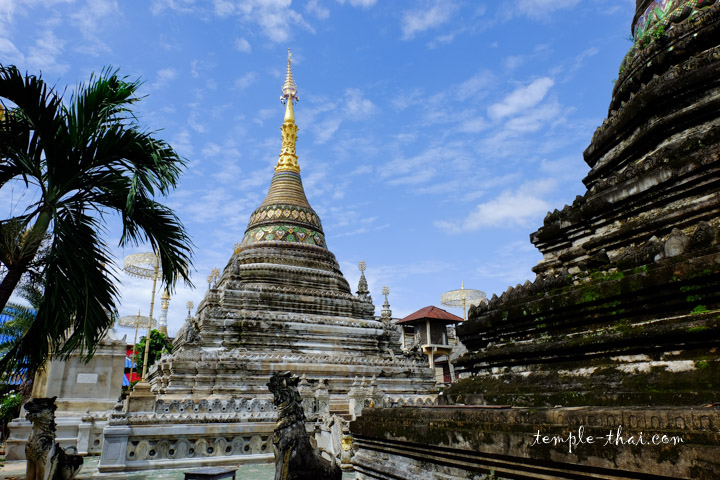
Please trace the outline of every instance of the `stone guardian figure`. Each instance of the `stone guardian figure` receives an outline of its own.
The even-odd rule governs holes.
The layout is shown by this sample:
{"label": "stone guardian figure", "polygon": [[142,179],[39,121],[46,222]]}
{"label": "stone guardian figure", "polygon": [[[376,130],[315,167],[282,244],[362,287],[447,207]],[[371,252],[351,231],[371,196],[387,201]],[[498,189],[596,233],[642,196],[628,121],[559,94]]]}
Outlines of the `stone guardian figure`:
{"label": "stone guardian figure", "polygon": [[276,468],[275,480],[340,480],[342,475],[339,465],[322,457],[317,449],[312,447],[305,428],[305,417],[302,405],[302,399],[297,388],[300,378],[290,372],[274,373],[267,385],[274,396],[273,402],[278,408],[278,418],[274,432],[273,441]]}
{"label": "stone guardian figure", "polygon": [[34,426],[26,447],[26,480],[70,480],[75,477],[83,463],[82,456],[67,453],[55,440],[56,423],[54,413],[57,407],[55,403],[56,397],[50,398],[35,398],[26,403],[24,407],[27,412],[26,417]]}

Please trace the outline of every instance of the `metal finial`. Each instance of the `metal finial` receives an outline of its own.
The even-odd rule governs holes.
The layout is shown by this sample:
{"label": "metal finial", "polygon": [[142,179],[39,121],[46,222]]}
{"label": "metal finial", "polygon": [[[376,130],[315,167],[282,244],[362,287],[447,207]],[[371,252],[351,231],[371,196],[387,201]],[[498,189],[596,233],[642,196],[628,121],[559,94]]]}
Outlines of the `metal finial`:
{"label": "metal finial", "polygon": [[167,289],[166,289],[161,296],[161,301],[162,299],[161,305],[162,309],[167,310],[169,305],[169,302],[171,298]]}
{"label": "metal finial", "polygon": [[297,102],[298,98],[298,90],[297,85],[293,79],[291,66],[292,60],[292,53],[288,47],[288,59],[286,77],[285,81],[282,87],[282,95],[281,100],[284,104],[289,99]]}
{"label": "metal finial", "polygon": [[382,289],[382,293],[386,298],[388,294],[389,296],[390,291],[388,286],[384,286]]}
{"label": "metal finial", "polygon": [[358,265],[359,270],[364,273],[367,267],[365,261],[360,261]]}
{"label": "metal finial", "polygon": [[211,287],[213,282],[216,282],[220,275],[220,272],[218,268],[212,268],[210,274],[207,279],[207,280],[209,287],[210,289]]}
{"label": "metal finial", "polygon": [[188,316],[191,316],[191,312],[194,307],[194,302],[190,301],[189,300],[186,304],[186,306],[188,310]]}

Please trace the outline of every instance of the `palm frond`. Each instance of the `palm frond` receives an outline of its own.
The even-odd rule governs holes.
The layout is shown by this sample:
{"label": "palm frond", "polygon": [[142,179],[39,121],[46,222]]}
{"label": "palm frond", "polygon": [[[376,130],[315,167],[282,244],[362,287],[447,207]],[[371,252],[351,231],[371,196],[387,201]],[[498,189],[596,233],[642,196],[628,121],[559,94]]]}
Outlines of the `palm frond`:
{"label": "palm frond", "polygon": [[[110,257],[97,235],[101,228],[96,219],[80,211],[64,211],[56,222],[54,240],[46,269],[45,294],[38,307],[36,318],[26,333],[9,352],[17,359],[22,359],[32,370],[42,365],[50,352],[60,358],[64,358],[77,349],[85,358],[91,357],[95,347],[117,316],[115,305],[118,293],[115,284],[117,280],[105,266],[110,263]],[[4,358],[0,363],[0,370],[4,369]]]}
{"label": "palm frond", "polygon": [[[171,210],[156,201],[156,196],[164,196],[177,186],[185,162],[167,143],[140,129],[130,107],[139,99],[136,93],[140,83],[119,77],[117,70],[108,68],[79,87],[67,105],[38,77],[23,75],[16,68],[0,66],[0,101],[13,103],[12,113],[0,125],[0,188],[14,178],[37,184],[43,197],[17,220],[24,227],[30,227],[33,238],[43,238],[47,231],[51,239],[45,256],[41,258],[44,292],[39,301],[35,319],[21,338],[0,361],[0,371],[21,359],[35,369],[50,355],[65,356],[77,348],[88,357],[116,316],[117,280],[105,266],[113,262],[102,240],[104,215],[111,211],[122,216],[123,230],[120,245],[148,242],[161,259],[164,281],[171,290],[179,277],[189,283],[192,244],[181,222]],[[27,272],[33,259],[39,258],[40,243],[36,241],[14,270],[0,282],[0,304],[4,304],[20,280],[20,272]]]}
{"label": "palm frond", "polygon": [[123,209],[126,196],[126,191],[122,189],[121,181],[117,181],[117,188],[102,192],[96,192],[93,196],[93,202],[106,207],[120,211],[123,225],[123,230],[120,242],[120,246],[148,243],[152,246],[153,251],[159,255],[163,274],[163,281],[171,292],[178,279],[182,279],[185,283],[190,285],[189,270],[192,263],[191,250],[193,243],[182,224],[171,209],[151,199],[143,197],[136,197],[134,207],[131,212]]}
{"label": "palm frond", "polygon": [[61,101],[54,91],[39,77],[31,75],[24,75],[14,66],[0,66],[0,98],[5,98],[15,105],[11,112],[9,125],[15,129],[15,134],[22,136],[23,144],[19,141],[10,143],[8,147],[14,149],[3,159],[14,166],[4,172],[0,172],[0,188],[11,174],[17,175],[17,168],[21,168],[24,173],[40,178],[42,173],[43,157],[51,156],[55,152],[64,148],[66,143],[57,134],[63,130],[64,119]]}

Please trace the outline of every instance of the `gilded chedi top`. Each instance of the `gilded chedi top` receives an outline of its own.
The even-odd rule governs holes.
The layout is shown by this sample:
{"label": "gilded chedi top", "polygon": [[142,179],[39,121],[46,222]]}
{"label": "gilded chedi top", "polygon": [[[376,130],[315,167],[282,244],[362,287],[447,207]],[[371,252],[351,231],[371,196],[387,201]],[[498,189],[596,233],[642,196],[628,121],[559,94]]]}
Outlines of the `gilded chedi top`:
{"label": "gilded chedi top", "polygon": [[302,184],[296,152],[297,130],[294,114],[294,105],[298,100],[298,89],[292,75],[291,65],[292,59],[289,50],[286,77],[282,90],[281,100],[286,106],[284,121],[282,128],[282,147],[268,193],[264,201],[251,216],[241,244],[241,249],[253,245],[286,245],[293,244],[327,249],[320,219],[308,203]]}

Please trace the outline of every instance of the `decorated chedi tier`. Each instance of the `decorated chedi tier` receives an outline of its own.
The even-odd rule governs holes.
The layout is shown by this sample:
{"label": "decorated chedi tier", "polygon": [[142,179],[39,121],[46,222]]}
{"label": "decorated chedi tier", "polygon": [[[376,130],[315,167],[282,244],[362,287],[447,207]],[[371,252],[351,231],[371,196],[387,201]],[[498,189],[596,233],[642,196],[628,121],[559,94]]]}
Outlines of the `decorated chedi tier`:
{"label": "decorated chedi tier", "polygon": [[[321,220],[308,201],[303,188],[296,150],[297,132],[294,109],[298,94],[289,59],[281,97],[285,105],[281,152],[266,198],[250,217],[247,229],[224,270],[208,280],[208,292],[176,336],[172,355],[164,355],[151,370],[148,377],[157,401],[152,412],[116,416],[117,430],[106,429],[106,443],[117,432],[117,454],[113,460],[105,447],[100,471],[204,464],[272,461],[272,435],[276,414],[266,380],[275,372],[289,371],[300,378],[299,388],[308,422],[317,425],[317,443],[320,448],[340,455],[343,426],[366,406],[396,403],[426,404],[435,402],[435,381],[426,362],[403,356],[396,330],[373,317],[375,309],[363,274],[357,296],[353,294],[335,258],[327,246]],[[179,427],[171,440],[156,437],[165,423]],[[123,429],[132,424],[132,433]]]}
{"label": "decorated chedi tier", "polygon": [[[449,447],[462,461],[452,473],[463,479],[467,470],[493,472],[499,478],[591,478],[718,479],[720,473],[720,235],[720,1],[638,0],[632,27],[634,43],[621,65],[606,120],[596,131],[583,157],[591,169],[584,180],[587,190],[570,205],[548,214],[542,227],[529,237],[544,257],[534,269],[537,277],[469,310],[469,319],[457,331],[469,352],[456,363],[467,377],[443,392],[449,403],[515,407],[502,410],[445,409],[433,415],[408,409],[398,412],[371,411],[350,428],[363,439],[354,460],[373,478],[387,478],[377,471],[411,471],[416,460],[388,452],[390,444],[396,453],[406,445],[455,438],[427,448],[428,456]],[[594,436],[599,441],[568,446],[570,435]],[[389,446],[373,450],[372,442],[379,438]],[[422,457],[424,449],[413,449],[414,458]],[[449,468],[446,461],[437,471]]]}

